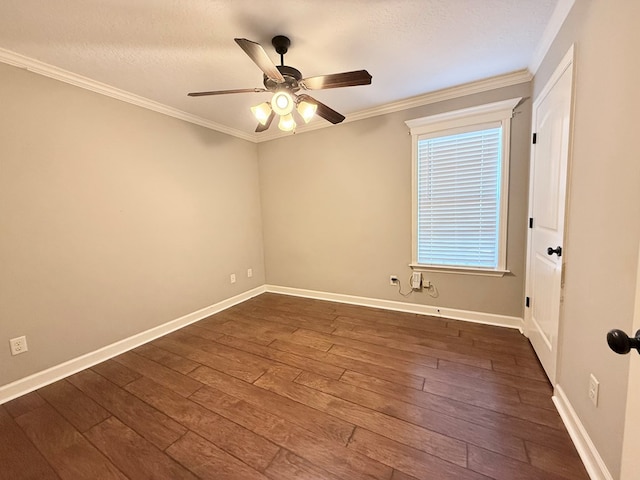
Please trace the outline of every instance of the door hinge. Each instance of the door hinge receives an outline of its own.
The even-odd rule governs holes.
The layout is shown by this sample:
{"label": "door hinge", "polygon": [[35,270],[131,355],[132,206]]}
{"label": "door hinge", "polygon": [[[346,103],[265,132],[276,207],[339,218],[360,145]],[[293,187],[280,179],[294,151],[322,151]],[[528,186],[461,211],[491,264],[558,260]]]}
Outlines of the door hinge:
{"label": "door hinge", "polygon": [[531,216],[529,219],[529,229],[532,229],[533,227],[533,219]]}
{"label": "door hinge", "polygon": [[535,144],[537,143],[537,133],[533,133],[532,138],[532,143]]}
{"label": "door hinge", "polygon": [[525,307],[529,308],[530,306],[530,297],[526,296],[528,297],[525,297]]}

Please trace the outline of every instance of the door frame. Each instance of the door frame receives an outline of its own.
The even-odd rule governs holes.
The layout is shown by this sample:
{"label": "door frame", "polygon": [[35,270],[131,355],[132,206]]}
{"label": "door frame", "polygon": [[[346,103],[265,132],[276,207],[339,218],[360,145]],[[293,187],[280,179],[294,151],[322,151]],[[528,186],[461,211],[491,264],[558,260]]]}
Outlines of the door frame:
{"label": "door frame", "polygon": [[[565,204],[563,226],[563,239],[562,266],[559,297],[558,328],[553,371],[549,379],[554,387],[556,383],[558,359],[559,355],[558,347],[562,333],[563,305],[563,294],[567,244],[566,236],[568,224],[568,216],[571,180],[571,162],[573,151],[574,114],[575,104],[575,68],[574,45],[572,44],[549,78],[540,92],[534,100],[532,107],[531,139],[536,130],[537,114],[536,109],[540,101],[545,98],[566,71],[571,70],[571,89],[568,148],[566,160],[566,179]],[[526,305],[526,298],[531,296],[531,278],[532,228],[527,228],[527,242],[525,276],[525,298],[523,298],[524,316],[523,333],[528,339],[533,328],[531,316],[532,308]],[[535,159],[533,146],[530,153],[529,180],[528,219],[532,217],[533,199],[533,186]]]}
{"label": "door frame", "polygon": [[[640,444],[640,356],[632,350],[629,354],[630,360],[626,411],[622,453],[621,480],[632,480],[637,478],[638,470],[638,447]],[[635,331],[640,330],[640,246],[639,244],[638,265],[636,283],[634,316],[632,329],[629,335],[635,335]]]}

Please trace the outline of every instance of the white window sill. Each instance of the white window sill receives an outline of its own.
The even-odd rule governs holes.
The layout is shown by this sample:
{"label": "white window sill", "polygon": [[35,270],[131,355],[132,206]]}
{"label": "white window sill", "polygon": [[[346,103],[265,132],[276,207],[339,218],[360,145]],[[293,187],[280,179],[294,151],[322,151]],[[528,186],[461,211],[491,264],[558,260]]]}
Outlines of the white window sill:
{"label": "white window sill", "polygon": [[489,269],[469,267],[443,266],[435,266],[419,264],[412,264],[409,265],[413,271],[426,272],[451,273],[456,274],[501,277],[510,272],[509,270]]}

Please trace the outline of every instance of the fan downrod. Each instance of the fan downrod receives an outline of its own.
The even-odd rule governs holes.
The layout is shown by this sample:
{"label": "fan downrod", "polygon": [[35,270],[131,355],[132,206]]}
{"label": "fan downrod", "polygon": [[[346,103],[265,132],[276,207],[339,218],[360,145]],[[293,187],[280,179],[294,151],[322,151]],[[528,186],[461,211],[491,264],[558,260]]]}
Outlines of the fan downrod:
{"label": "fan downrod", "polygon": [[281,66],[284,66],[284,56],[288,51],[289,46],[290,48],[291,42],[288,37],[282,35],[278,35],[272,38],[272,44],[277,52],[280,56]]}
{"label": "fan downrod", "polygon": [[288,52],[291,42],[289,38],[283,35],[278,35],[272,38],[272,44],[278,54],[280,55],[281,63],[277,68],[286,80],[282,83],[278,83],[264,75],[264,82],[265,88],[269,91],[275,91],[281,89],[285,89],[293,93],[297,92],[300,88],[299,82],[301,81],[302,75],[300,71],[284,64],[284,55]]}

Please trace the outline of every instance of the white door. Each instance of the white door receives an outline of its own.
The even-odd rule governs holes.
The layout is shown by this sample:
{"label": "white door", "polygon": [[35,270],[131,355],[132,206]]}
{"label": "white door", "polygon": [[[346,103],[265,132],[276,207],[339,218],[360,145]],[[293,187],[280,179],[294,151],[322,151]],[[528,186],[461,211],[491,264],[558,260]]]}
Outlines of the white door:
{"label": "white door", "polygon": [[567,168],[569,155],[572,95],[573,48],[572,48],[533,104],[533,130],[537,142],[532,145],[529,210],[530,214],[526,294],[529,306],[525,310],[525,333],[529,338],[551,382],[555,383],[558,337],[562,288],[563,248],[567,178]]}
{"label": "white door", "polygon": [[[640,450],[640,355],[636,354],[635,349],[629,353],[630,359],[630,367],[628,389],[627,406],[626,410],[622,460],[621,480],[634,480],[638,478],[638,458]],[[635,335],[636,331],[640,330],[640,254],[639,252],[638,274],[637,272],[634,324],[631,332],[626,332],[631,336]]]}

